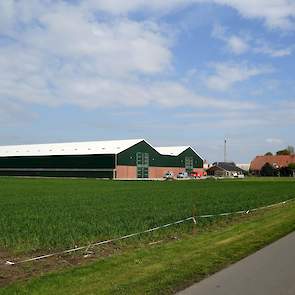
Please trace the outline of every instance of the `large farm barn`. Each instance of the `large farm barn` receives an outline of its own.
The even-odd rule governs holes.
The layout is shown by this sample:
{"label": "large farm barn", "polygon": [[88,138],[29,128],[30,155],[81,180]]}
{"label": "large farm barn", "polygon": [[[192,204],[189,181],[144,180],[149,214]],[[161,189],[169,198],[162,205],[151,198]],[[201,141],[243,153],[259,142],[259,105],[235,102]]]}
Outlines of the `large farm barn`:
{"label": "large farm barn", "polygon": [[176,174],[185,170],[192,171],[203,167],[203,159],[189,146],[167,147],[154,147],[142,139],[137,139],[133,140],[102,141],[67,143],[26,145],[4,146],[0,146],[0,175],[5,176],[37,176],[60,177],[83,177],[129,179],[144,178],[162,178],[164,174],[168,171],[172,172]]}

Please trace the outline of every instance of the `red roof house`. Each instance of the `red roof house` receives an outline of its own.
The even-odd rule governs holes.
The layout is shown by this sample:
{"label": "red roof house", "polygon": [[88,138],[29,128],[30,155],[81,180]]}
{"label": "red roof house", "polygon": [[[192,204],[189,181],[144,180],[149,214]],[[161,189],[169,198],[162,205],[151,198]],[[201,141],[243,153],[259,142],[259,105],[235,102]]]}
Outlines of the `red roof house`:
{"label": "red roof house", "polygon": [[262,167],[267,163],[268,163],[277,168],[287,167],[289,164],[294,163],[295,163],[295,155],[277,155],[271,156],[256,156],[254,160],[253,159],[250,165],[250,170],[253,172],[259,173]]}

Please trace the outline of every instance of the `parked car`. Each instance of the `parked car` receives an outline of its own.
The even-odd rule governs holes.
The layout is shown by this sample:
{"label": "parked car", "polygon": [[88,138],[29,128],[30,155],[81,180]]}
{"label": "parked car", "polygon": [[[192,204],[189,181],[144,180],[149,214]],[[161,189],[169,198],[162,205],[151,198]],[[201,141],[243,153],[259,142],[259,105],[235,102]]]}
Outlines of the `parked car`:
{"label": "parked car", "polygon": [[241,178],[239,179],[245,178],[244,174],[240,174],[235,172],[234,174],[233,172],[233,177],[236,178]]}
{"label": "parked car", "polygon": [[200,177],[197,172],[194,172],[194,171],[190,173],[190,177],[193,178],[195,178]]}
{"label": "parked car", "polygon": [[188,178],[188,173],[184,171],[185,172],[182,172],[178,173],[177,178],[181,179]]}
{"label": "parked car", "polygon": [[173,179],[174,177],[174,176],[173,172],[168,171],[168,172],[165,173],[163,177],[168,180],[169,179]]}

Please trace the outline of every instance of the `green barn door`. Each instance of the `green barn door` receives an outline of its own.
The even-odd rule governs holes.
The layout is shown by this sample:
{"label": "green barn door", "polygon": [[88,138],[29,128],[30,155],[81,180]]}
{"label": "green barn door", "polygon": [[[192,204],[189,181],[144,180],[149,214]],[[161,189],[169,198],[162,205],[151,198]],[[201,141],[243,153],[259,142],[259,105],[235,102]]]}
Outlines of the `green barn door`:
{"label": "green barn door", "polygon": [[138,152],[136,155],[137,173],[137,178],[148,178],[149,176],[149,155],[148,153],[144,153]]}
{"label": "green barn door", "polygon": [[193,157],[185,157],[185,168],[188,173],[192,172],[193,170]]}

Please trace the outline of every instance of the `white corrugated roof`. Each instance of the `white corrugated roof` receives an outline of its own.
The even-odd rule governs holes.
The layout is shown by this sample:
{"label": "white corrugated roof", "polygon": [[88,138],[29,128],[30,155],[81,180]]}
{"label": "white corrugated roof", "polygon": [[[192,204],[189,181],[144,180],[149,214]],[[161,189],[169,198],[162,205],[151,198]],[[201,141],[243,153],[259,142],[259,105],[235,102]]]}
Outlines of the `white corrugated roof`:
{"label": "white corrugated roof", "polygon": [[167,155],[177,156],[189,148],[191,147],[187,146],[169,146],[167,147],[155,147],[155,148],[160,154]]}
{"label": "white corrugated roof", "polygon": [[179,155],[189,148],[191,148],[203,161],[203,159],[195,150],[195,149],[190,146],[168,146],[164,147],[155,147],[155,151],[156,149],[160,154],[164,155],[168,155],[177,156]]}
{"label": "white corrugated roof", "polygon": [[82,142],[62,143],[40,144],[24,145],[20,145],[0,146],[0,157],[25,156],[36,156],[59,155],[76,155],[99,154],[117,154],[129,148],[142,141],[144,139],[133,139],[131,140],[123,140],[101,141]]}

